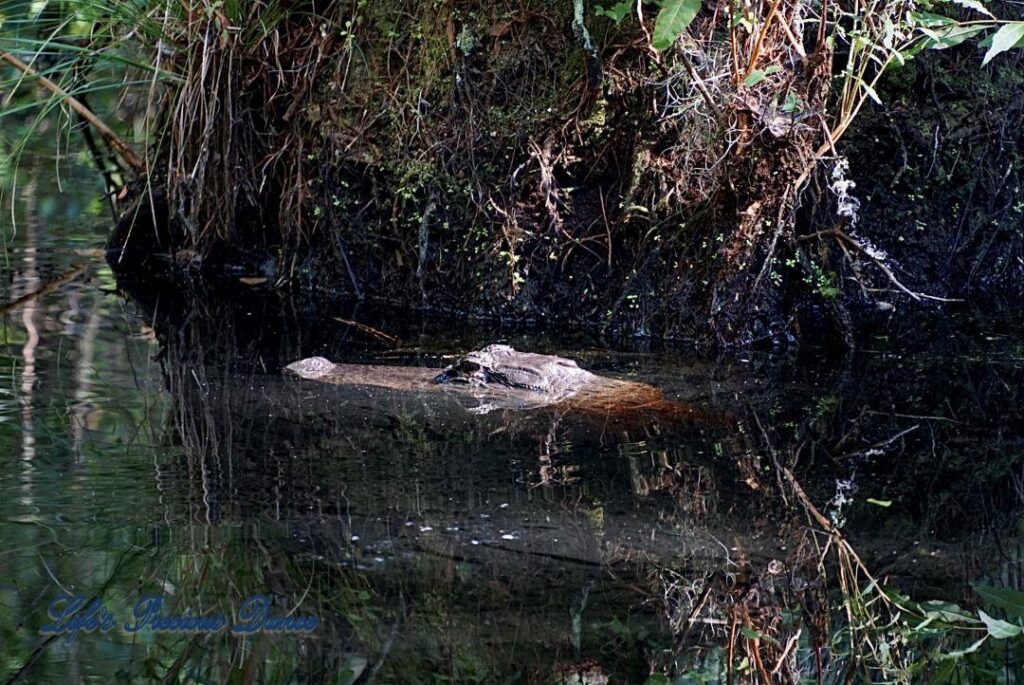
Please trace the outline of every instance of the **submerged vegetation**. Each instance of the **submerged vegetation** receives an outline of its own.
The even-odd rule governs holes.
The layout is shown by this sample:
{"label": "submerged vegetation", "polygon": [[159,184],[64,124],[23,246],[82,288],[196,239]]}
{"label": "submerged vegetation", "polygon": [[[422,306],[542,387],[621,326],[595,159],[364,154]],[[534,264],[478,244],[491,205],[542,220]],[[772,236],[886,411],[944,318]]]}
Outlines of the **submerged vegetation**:
{"label": "submerged vegetation", "polygon": [[[88,107],[94,93],[118,92],[116,115],[132,122],[134,152],[110,131],[110,154],[95,151],[125,218],[112,240],[117,265],[138,272],[141,263],[264,277],[277,284],[311,285],[432,310],[527,320],[570,318],[621,333],[695,337],[728,345],[828,329],[852,345],[851,309],[964,298],[978,282],[977,271],[1020,274],[1020,230],[993,241],[971,240],[969,277],[935,268],[931,280],[918,280],[876,243],[889,241],[885,228],[858,224],[861,203],[852,177],[870,176],[871,144],[861,133],[855,155],[843,142],[865,110],[883,111],[885,90],[925,97],[936,81],[898,86],[914,69],[944,69],[986,96],[986,112],[1019,116],[1021,27],[1014,4],[943,1],[706,3],[690,0],[592,5],[582,2],[352,2],[7,2],[2,13],[5,121],[29,108],[100,125]],[[938,126],[920,134],[942,155],[972,139],[968,112],[946,112],[933,89],[919,121],[884,124],[891,129]],[[960,224],[1015,219],[976,211],[979,204],[1020,205],[1015,152],[961,206]],[[915,262],[949,260],[964,244],[938,243],[925,226],[903,235],[890,251]],[[987,166],[995,131],[982,131],[983,141],[945,172],[952,185]],[[1020,126],[999,132],[998,149],[1020,148]],[[917,205],[912,196],[887,199],[879,214]]]}

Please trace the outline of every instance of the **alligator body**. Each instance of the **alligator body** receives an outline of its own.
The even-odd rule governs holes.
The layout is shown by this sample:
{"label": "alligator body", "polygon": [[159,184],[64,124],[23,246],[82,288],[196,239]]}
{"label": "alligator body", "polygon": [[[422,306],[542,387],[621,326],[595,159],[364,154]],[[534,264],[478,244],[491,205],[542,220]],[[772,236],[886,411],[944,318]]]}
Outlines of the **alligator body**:
{"label": "alligator body", "polygon": [[551,406],[592,414],[616,415],[649,411],[693,419],[698,412],[688,405],[665,400],[661,391],[650,385],[604,377],[580,368],[575,361],[557,356],[520,352],[507,345],[492,345],[469,353],[439,372],[431,368],[344,364],[335,364],[321,357],[308,358],[290,364],[286,370],[301,378],[332,384],[369,386],[416,392],[446,392],[471,396],[477,403],[469,410],[480,414],[495,409],[532,409]]}

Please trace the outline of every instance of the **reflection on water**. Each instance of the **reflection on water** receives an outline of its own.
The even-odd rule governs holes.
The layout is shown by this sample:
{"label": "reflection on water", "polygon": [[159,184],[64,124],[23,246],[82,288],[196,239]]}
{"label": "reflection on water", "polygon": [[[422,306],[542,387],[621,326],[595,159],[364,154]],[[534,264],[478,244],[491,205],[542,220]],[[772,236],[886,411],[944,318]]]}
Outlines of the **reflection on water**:
{"label": "reflection on water", "polygon": [[[77,194],[57,195],[39,179],[19,190],[17,235],[8,239],[2,303],[60,284],[4,313],[0,362],[0,675],[25,682],[144,680],[300,682],[659,682],[740,679],[785,682],[802,678],[882,680],[918,664],[915,679],[969,666],[985,649],[948,660],[928,657],[970,646],[976,633],[917,633],[894,619],[913,614],[915,600],[942,600],[973,608],[972,581],[1021,590],[1019,523],[1024,503],[1021,331],[961,317],[947,330],[894,320],[890,337],[847,359],[827,360],[808,350],[790,359],[766,354],[708,359],[688,352],[549,332],[527,335],[484,325],[427,324],[330,301],[296,300],[257,286],[123,294],[98,252],[106,226],[83,211],[96,183],[84,174]],[[281,366],[311,354],[366,364],[443,366],[447,356],[492,342],[569,356],[598,373],[650,383],[702,413],[691,421],[614,413],[598,418],[551,409],[471,413],[450,395],[322,385],[281,377]],[[276,613],[317,614],[321,626],[308,634],[82,634],[74,641],[40,635],[50,600],[59,592],[95,597],[123,618],[142,594],[162,594],[172,611],[235,616],[247,595],[270,595]],[[994,667],[1013,673],[1020,646],[1008,640]],[[396,346],[338,319],[363,321],[400,338]],[[868,577],[892,589],[884,598]],[[989,609],[1012,623],[1012,610]]]}

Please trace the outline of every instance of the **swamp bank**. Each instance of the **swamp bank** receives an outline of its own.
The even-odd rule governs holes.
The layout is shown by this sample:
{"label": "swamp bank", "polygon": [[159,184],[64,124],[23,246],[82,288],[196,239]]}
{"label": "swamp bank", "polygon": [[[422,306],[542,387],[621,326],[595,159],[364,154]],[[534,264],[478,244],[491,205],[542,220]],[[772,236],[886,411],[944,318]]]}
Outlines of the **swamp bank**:
{"label": "swamp bank", "polygon": [[[728,346],[809,336],[852,344],[855,327],[883,315],[964,299],[988,309],[1014,300],[1021,291],[1021,58],[1014,46],[1020,8],[1013,2],[974,7],[940,1],[925,9],[894,0],[873,4],[773,2],[743,5],[672,0],[599,6],[574,2],[393,2],[212,3],[162,9],[130,6],[109,12],[77,8],[89,32],[68,39],[75,52],[48,49],[21,70],[23,77],[55,70],[86,96],[102,70],[131,53],[134,86],[118,105],[133,120],[141,152],[127,154],[116,137],[100,136],[98,159],[111,183],[121,221],[111,237],[111,263],[128,276],[204,273],[335,293],[430,312],[534,322],[557,320],[594,326],[607,333],[694,339]],[[27,42],[49,21],[60,31],[67,11],[51,7],[17,29]]]}

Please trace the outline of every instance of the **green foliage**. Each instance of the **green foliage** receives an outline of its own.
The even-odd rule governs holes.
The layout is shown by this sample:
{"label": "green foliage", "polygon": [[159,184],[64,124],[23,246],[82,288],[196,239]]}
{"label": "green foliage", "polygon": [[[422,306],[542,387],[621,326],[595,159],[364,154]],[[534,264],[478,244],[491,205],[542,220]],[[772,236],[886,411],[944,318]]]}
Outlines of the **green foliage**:
{"label": "green foliage", "polygon": [[619,24],[628,16],[632,13],[635,7],[635,0],[627,0],[619,2],[607,9],[600,5],[595,5],[595,15],[610,18],[614,23]]}
{"label": "green foliage", "polygon": [[772,65],[763,70],[759,69],[753,70],[744,80],[743,82],[745,86],[750,87],[756,85],[765,79],[767,76],[781,71],[781,67],[778,65]]}
{"label": "green foliage", "polygon": [[701,0],[665,0],[657,16],[652,39],[652,46],[657,50],[667,50],[679,36],[693,21],[700,9],[701,5]]}
{"label": "green foliage", "polygon": [[[929,678],[928,682],[944,683],[955,682],[1021,682],[1018,675],[1003,681],[1007,664],[1017,663],[1024,653],[1024,592],[975,584],[974,588],[985,607],[974,612],[950,602],[931,601],[916,603],[892,591],[886,593],[901,609],[899,638],[905,645],[909,661],[908,672]],[[1007,619],[998,618],[992,614],[1003,614]]]}
{"label": "green foliage", "polygon": [[954,4],[972,10],[985,15],[991,18],[995,17],[982,3],[977,0],[947,0],[950,4]]}
{"label": "green foliage", "polygon": [[1003,588],[998,588],[976,582],[972,587],[976,593],[983,601],[985,605],[1001,610],[1010,618],[1016,620],[1024,626],[1024,592]]}
{"label": "green foliage", "polygon": [[1024,22],[1015,22],[1002,25],[991,38],[991,45],[985,55],[983,61],[983,65],[991,61],[995,56],[1012,48],[1024,46]]}

